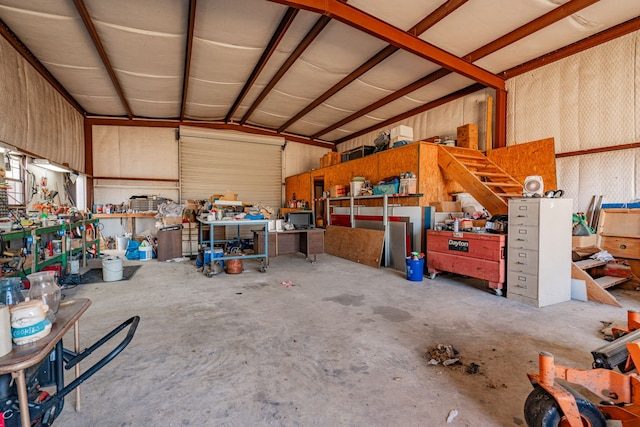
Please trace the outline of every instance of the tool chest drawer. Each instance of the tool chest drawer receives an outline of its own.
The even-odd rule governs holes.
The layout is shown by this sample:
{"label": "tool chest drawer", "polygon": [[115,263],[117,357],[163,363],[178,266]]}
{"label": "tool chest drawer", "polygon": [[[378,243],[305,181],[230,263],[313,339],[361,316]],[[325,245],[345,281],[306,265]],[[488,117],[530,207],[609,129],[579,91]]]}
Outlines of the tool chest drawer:
{"label": "tool chest drawer", "polygon": [[441,271],[454,273],[489,281],[488,285],[500,296],[506,275],[506,235],[500,234],[476,233],[427,230],[426,236],[427,246],[427,266],[432,280]]}

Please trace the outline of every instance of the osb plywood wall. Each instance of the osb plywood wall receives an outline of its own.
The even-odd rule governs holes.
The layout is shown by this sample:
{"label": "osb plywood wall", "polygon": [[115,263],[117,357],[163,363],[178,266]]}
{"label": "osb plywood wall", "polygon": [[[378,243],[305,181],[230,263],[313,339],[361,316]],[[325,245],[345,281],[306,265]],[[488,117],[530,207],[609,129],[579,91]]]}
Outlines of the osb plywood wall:
{"label": "osb plywood wall", "polygon": [[308,202],[311,207],[312,199],[312,189],[311,172],[307,172],[288,177],[285,180],[286,193],[285,206],[288,201],[292,199],[294,194],[296,199]]}
{"label": "osb plywood wall", "polygon": [[[556,153],[565,153],[640,142],[640,78],[640,30],[596,47],[513,78],[507,81],[508,96],[507,145],[550,137],[554,137]],[[617,151],[557,158],[558,187],[565,191],[565,196],[574,199],[574,211],[585,211],[593,195],[603,195],[604,202],[628,202],[640,199],[640,149],[630,149]]]}
{"label": "osb plywood wall", "polygon": [[554,145],[553,137],[543,140],[509,146],[509,147],[491,150],[487,153],[487,157],[507,172],[518,181],[523,184],[527,176],[533,175],[537,175],[542,177],[545,190],[557,190],[556,175],[556,167]]}
{"label": "osb plywood wall", "polygon": [[[452,200],[452,193],[465,191],[452,178],[444,175],[438,165],[438,156],[437,145],[426,143],[414,143],[346,162],[316,170],[310,171],[310,182],[322,181],[326,190],[335,185],[349,186],[352,179],[356,176],[363,176],[375,185],[386,178],[397,176],[404,172],[415,172],[418,176],[416,192],[424,196],[417,198],[395,199],[394,203],[425,206],[433,202],[444,200]],[[298,188],[306,179],[306,174],[301,174],[286,179],[287,197],[291,197],[294,187],[298,198],[303,194]],[[375,205],[376,201],[371,201],[370,205]]]}
{"label": "osb plywood wall", "polygon": [[66,101],[4,38],[0,37],[0,101],[0,141],[39,157],[45,158],[60,164],[68,164],[71,168],[80,172],[85,172],[83,116]]}

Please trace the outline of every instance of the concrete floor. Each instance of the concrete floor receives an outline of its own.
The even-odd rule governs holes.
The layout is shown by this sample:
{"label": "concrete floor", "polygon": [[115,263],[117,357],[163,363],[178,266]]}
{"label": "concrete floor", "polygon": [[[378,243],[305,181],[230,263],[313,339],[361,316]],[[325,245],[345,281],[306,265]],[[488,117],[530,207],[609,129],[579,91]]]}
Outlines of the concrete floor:
{"label": "concrete floor", "polygon": [[[481,282],[444,275],[418,282],[407,281],[404,274],[388,268],[375,269],[328,255],[319,256],[317,265],[306,262],[301,254],[274,258],[267,272],[259,274],[255,260],[246,260],[243,274],[204,277],[191,262],[175,263],[145,262],[132,280],[85,285],[63,291],[67,298],[88,297],[94,302],[80,322],[83,348],[132,315],[142,318],[135,338],[126,351],[82,385],[82,411],[73,410],[74,395],[69,396],[56,425],[68,427],[105,426],[442,426],[524,426],[523,403],[532,389],[525,372],[537,370],[537,354],[542,350],[555,354],[557,363],[588,369],[592,362],[590,351],[603,345],[601,321],[626,321],[626,308],[639,308],[640,295],[633,291],[613,290],[625,309],[576,300],[539,309],[493,295]],[[463,365],[446,367],[426,364],[425,352],[438,344],[451,344],[459,351]],[[480,365],[476,375],[465,372],[471,362]],[[453,408],[459,415],[448,425],[446,419]],[[280,284],[291,280],[292,288]]]}

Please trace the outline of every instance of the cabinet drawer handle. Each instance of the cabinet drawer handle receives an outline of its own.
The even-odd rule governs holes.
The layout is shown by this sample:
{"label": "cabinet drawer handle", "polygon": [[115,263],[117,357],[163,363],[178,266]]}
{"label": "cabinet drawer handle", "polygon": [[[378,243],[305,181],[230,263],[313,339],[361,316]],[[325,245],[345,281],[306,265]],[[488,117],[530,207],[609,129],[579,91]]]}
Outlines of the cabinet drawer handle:
{"label": "cabinet drawer handle", "polygon": [[518,288],[527,289],[527,286],[525,285],[516,284],[517,289]]}

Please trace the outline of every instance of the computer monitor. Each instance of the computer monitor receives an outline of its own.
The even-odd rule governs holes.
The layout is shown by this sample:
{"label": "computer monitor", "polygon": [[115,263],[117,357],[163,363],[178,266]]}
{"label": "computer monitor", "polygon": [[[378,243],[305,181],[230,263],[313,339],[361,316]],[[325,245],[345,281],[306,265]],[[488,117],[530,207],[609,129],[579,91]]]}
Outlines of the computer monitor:
{"label": "computer monitor", "polygon": [[297,229],[303,229],[314,228],[315,224],[313,213],[313,211],[297,211],[287,213],[285,220],[291,224]]}

